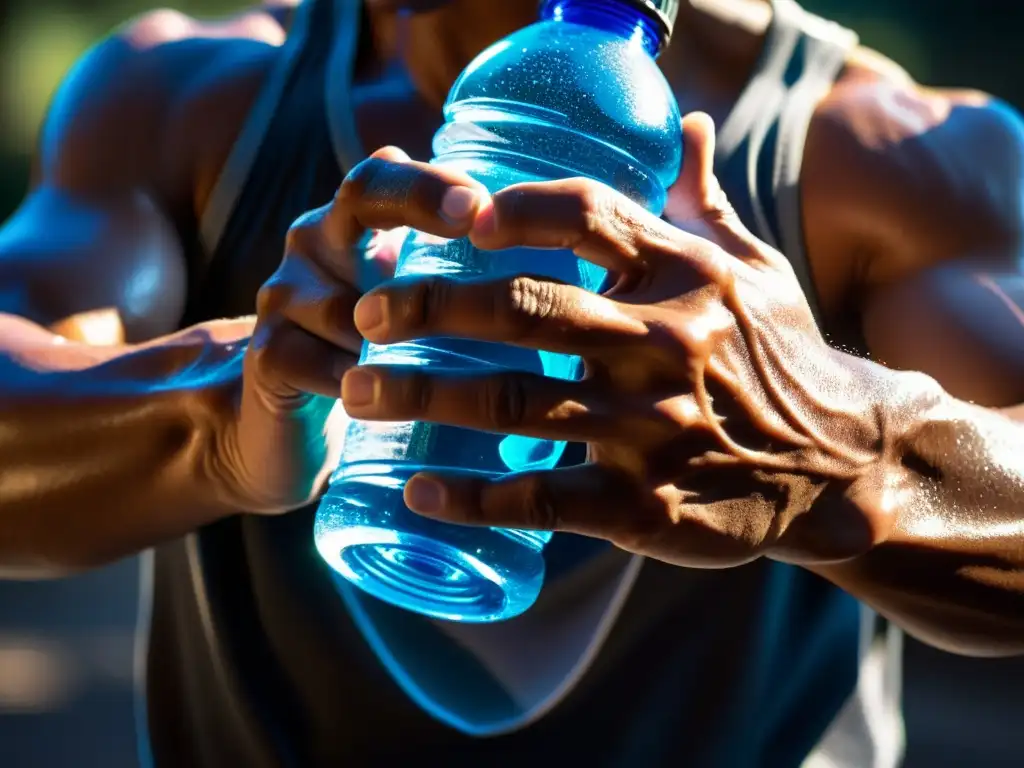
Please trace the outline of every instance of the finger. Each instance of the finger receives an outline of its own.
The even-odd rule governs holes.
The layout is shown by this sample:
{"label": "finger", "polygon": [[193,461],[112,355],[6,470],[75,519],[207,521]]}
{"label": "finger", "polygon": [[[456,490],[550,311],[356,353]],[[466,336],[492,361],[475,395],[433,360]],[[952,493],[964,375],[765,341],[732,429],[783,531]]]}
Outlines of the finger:
{"label": "finger", "polygon": [[408,227],[442,237],[453,238],[466,235],[478,207],[488,199],[487,188],[464,173],[447,168],[409,160],[404,154],[393,148],[383,148],[360,163],[348,174],[339,188],[322,224],[325,240],[336,249],[348,247],[355,243],[367,229],[391,230],[400,227]]}
{"label": "finger", "polygon": [[411,157],[405,151],[398,147],[389,145],[389,146],[382,147],[371,153],[370,157],[392,162],[400,163],[405,162],[411,162]]}
{"label": "finger", "polygon": [[720,209],[725,196],[714,172],[714,162],[716,141],[714,124],[710,117],[703,113],[690,113],[682,119],[683,153],[684,161],[680,176],[670,189],[665,211],[666,217],[672,222],[703,218],[707,213]]}
{"label": "finger", "polygon": [[416,513],[451,523],[530,530],[562,531],[615,540],[650,526],[652,522],[639,513],[637,502],[643,492],[627,475],[598,464],[580,466],[544,471],[512,474],[498,479],[486,479],[476,475],[421,473],[410,479],[404,490],[404,502]]}
{"label": "finger", "polygon": [[400,278],[386,283],[362,297],[355,308],[355,326],[365,339],[381,344],[428,337],[455,337],[507,343],[529,348],[583,355],[609,354],[627,347],[634,347],[647,336],[647,328],[640,318],[643,308],[630,306],[576,287],[541,278],[521,276],[488,280],[461,281],[440,276]]}
{"label": "finger", "polygon": [[482,204],[469,235],[473,243],[484,250],[497,250],[518,246],[572,250],[578,256],[617,273],[632,274],[647,268],[646,260],[680,241],[680,233],[672,227],[613,189],[591,179],[575,178],[564,180],[513,185],[495,194],[490,202]]}
{"label": "finger", "polygon": [[[356,285],[364,292],[393,276],[398,257],[401,247],[409,233],[408,227],[398,227],[393,229],[368,230],[364,232],[356,248]],[[398,147],[388,146],[375,151],[372,156],[383,160],[395,162],[408,162],[411,158]]]}
{"label": "finger", "polygon": [[353,325],[353,312],[359,297],[358,291],[349,283],[335,279],[314,261],[301,254],[288,253],[277,270],[257,294],[257,314],[262,319],[286,318],[308,333],[325,340],[331,345],[358,354],[362,345],[362,338]]}
{"label": "finger", "polygon": [[685,231],[702,236],[710,236],[713,241],[735,255],[744,255],[754,237],[738,217],[715,173],[716,132],[713,120],[707,114],[696,112],[685,116],[682,121],[684,164],[679,178],[669,191],[664,214],[671,223]]}
{"label": "finger", "polygon": [[381,366],[363,365],[348,370],[342,381],[342,400],[349,415],[357,419],[380,421],[425,421],[502,434],[513,434],[544,439],[577,442],[608,442],[627,438],[634,442],[651,429],[623,397],[610,392],[592,379],[577,382],[512,371],[484,374],[426,371],[412,366]]}
{"label": "finger", "polygon": [[332,344],[287,321],[258,324],[249,351],[259,379],[268,392],[282,398],[291,398],[306,394],[318,394],[337,399],[341,380],[345,371],[358,361],[355,355]]}

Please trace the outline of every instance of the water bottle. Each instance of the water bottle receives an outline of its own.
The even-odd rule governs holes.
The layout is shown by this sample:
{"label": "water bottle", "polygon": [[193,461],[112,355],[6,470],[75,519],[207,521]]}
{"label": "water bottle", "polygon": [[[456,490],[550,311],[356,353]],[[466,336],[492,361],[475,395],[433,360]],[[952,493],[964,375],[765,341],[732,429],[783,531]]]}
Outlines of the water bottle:
{"label": "water bottle", "polygon": [[[659,215],[682,160],[679,106],[654,60],[670,36],[679,0],[543,0],[538,22],[492,45],[476,57],[455,82],[444,107],[445,123],[433,139],[434,163],[463,170],[494,192],[515,183],[585,176],[605,183]],[[403,503],[403,485],[415,472],[441,469],[491,478],[517,472],[554,468],[566,445],[555,441],[486,433],[426,423],[372,423],[353,420],[347,428],[341,460],[318,510],[314,535],[319,554],[350,583],[389,603],[435,618],[471,622],[494,622],[523,613],[536,599],[544,578],[543,550],[551,532],[478,528],[441,523],[413,514]],[[566,251],[517,249],[489,252],[476,249],[466,239],[444,240],[414,232],[406,239],[397,262],[396,276],[441,274],[457,279],[531,274],[548,276],[594,291],[601,289],[606,271]],[[436,338],[384,346],[365,343],[360,362],[425,367],[434,370],[486,372],[512,368],[567,379],[579,377],[579,360],[572,356],[451,338]]]}

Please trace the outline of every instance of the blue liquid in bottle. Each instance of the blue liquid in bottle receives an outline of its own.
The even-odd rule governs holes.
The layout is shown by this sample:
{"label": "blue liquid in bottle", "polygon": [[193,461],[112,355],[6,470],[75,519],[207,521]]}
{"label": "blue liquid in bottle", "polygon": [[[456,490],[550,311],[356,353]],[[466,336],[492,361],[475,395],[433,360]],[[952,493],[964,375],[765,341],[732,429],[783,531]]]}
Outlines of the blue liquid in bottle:
{"label": "blue liquid in bottle", "polygon": [[[494,192],[513,184],[585,176],[602,181],[655,213],[663,211],[667,188],[678,175],[682,153],[678,105],[654,60],[670,33],[677,0],[548,0],[541,5],[540,21],[489,47],[472,62],[454,84],[444,109],[446,122],[434,138],[435,163],[467,172]],[[478,528],[441,523],[414,515],[403,503],[403,486],[412,475],[425,469],[441,469],[493,478],[517,472],[554,468],[566,448],[563,442],[486,433],[427,423],[379,423],[352,421],[347,431],[342,457],[315,519],[315,540],[322,557],[346,579],[368,593],[403,608],[436,618],[470,622],[494,622],[523,613],[536,599],[544,578],[543,548],[553,535],[549,532]],[[447,241],[415,232],[404,242],[395,276],[441,274],[458,280],[525,274],[544,275],[594,291],[600,290],[606,271],[565,251],[517,248],[494,252],[478,250],[465,239]],[[433,371],[470,372],[524,370],[564,379],[577,379],[580,365],[576,357],[469,340],[436,338],[385,346],[364,344],[361,362],[425,367]]]}

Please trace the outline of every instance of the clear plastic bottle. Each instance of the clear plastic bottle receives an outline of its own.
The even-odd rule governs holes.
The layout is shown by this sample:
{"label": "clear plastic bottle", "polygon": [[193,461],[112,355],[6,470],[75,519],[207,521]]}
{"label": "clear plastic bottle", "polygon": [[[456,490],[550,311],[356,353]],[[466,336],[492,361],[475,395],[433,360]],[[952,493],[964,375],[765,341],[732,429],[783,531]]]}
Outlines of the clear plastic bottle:
{"label": "clear plastic bottle", "polygon": [[[467,67],[453,86],[444,109],[445,123],[434,138],[435,164],[461,169],[495,191],[519,182],[586,176],[602,181],[659,215],[682,161],[679,106],[654,60],[670,35],[679,0],[547,0],[541,4],[540,21],[490,46]],[[551,539],[548,532],[476,528],[439,523],[413,514],[403,503],[403,486],[410,476],[424,469],[444,469],[490,476],[555,467],[566,445],[555,441],[491,434],[425,423],[350,423],[340,461],[314,523],[318,550],[331,566],[364,591],[409,610],[448,620],[486,622],[509,618],[526,610],[537,598],[544,576],[543,546]],[[397,276],[435,274],[468,279],[518,274],[546,275],[594,291],[600,290],[606,271],[565,251],[522,249],[488,252],[476,249],[466,239],[445,241],[413,232],[405,243],[397,263]],[[526,370],[566,379],[578,377],[579,361],[575,357],[474,341],[435,338],[412,343],[364,346],[361,361],[455,371]]]}

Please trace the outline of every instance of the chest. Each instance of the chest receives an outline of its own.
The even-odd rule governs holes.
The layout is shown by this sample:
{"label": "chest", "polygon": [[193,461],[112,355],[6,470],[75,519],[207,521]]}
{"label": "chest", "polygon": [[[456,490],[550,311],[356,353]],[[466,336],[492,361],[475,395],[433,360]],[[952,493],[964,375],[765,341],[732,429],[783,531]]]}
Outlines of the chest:
{"label": "chest", "polygon": [[[319,764],[335,766],[361,756],[361,764],[404,764],[426,754],[430,765],[521,765],[552,756],[551,748],[567,747],[580,764],[611,767],[640,765],[753,766],[772,754],[778,766],[799,764],[788,755],[806,755],[851,691],[857,674],[858,610],[854,600],[797,570],[765,562],[734,570],[688,572],[650,561],[644,567],[611,632],[574,686],[537,722],[501,735],[477,738],[437,722],[438,712],[403,691],[345,612],[324,610],[336,597],[308,579],[308,570],[270,565],[288,559],[280,529],[293,528],[305,554],[309,525],[275,518],[273,534],[261,524],[247,536],[249,562],[260,564],[260,579],[268,588],[257,588],[264,625],[310,720],[307,734],[323,756]],[[489,672],[467,663],[456,645],[426,631],[411,631],[397,612],[382,611],[375,626],[393,639],[404,637],[433,662],[435,686],[445,680],[477,708],[502,708]],[[402,733],[401,739],[381,741],[380,733]],[[783,690],[789,692],[772,707],[765,704]],[[296,638],[295,626],[303,627],[301,643]],[[807,701],[813,702],[813,712],[802,709]]]}
{"label": "chest", "polygon": [[[200,288],[189,312],[189,321],[254,312],[255,294],[282,261],[285,236],[291,223],[302,213],[329,201],[344,177],[345,166],[384,145],[400,146],[416,159],[429,160],[431,140],[441,121],[438,108],[421,100],[403,69],[397,67],[366,77],[355,76],[343,99],[332,99],[329,74],[321,69],[310,71],[286,89],[244,178],[237,179],[238,194],[234,207],[225,219],[214,250],[201,259]],[[757,190],[759,176],[770,179],[777,139],[754,146],[748,139],[716,159],[716,171],[735,208],[755,233],[761,228],[752,212],[758,193],[770,219],[779,217],[772,188]],[[844,312],[842,284],[846,260],[836,257],[828,241],[823,242],[814,223],[820,216],[801,216],[811,269],[806,270],[833,333],[856,327],[856,318]],[[727,131],[745,99],[738,76],[736,82],[714,83],[692,80],[677,85],[677,96],[683,109],[709,111]],[[815,189],[804,189],[802,196],[804,208],[817,199]],[[809,173],[812,181],[822,175]]]}

